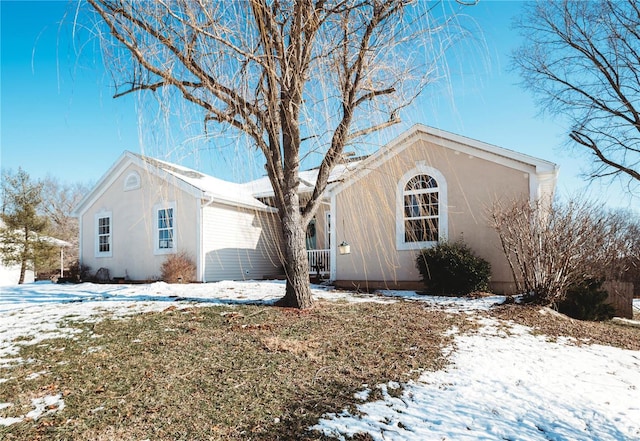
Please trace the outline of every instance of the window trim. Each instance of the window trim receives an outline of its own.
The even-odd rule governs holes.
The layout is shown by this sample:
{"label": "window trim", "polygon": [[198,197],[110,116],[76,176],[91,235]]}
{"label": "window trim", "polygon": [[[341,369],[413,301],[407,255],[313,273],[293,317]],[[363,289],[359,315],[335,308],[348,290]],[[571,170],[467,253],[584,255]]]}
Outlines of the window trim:
{"label": "window trim", "polygon": [[[108,211],[102,211],[94,215],[94,231],[95,235],[94,246],[94,254],[96,258],[112,257],[113,253],[113,223],[112,212]],[[100,251],[100,237],[105,235],[101,235],[99,230],[100,226],[100,219],[105,219],[105,218],[109,219],[109,233],[108,235],[109,251]]]}
{"label": "window trim", "polygon": [[328,210],[324,212],[325,214],[324,235],[325,246],[326,250],[331,248],[331,212],[332,211]]}
{"label": "window trim", "polygon": [[404,192],[406,186],[411,179],[419,175],[429,175],[438,183],[438,217],[439,239],[440,241],[448,239],[448,206],[447,183],[443,174],[435,168],[428,166],[423,162],[418,162],[416,167],[408,171],[402,176],[398,182],[396,192],[396,246],[397,250],[416,250],[433,247],[439,242],[437,241],[405,242],[405,233]]}
{"label": "window trim", "polygon": [[[154,234],[153,239],[154,254],[157,255],[176,254],[177,250],[177,224],[176,220],[177,210],[175,201],[170,202],[154,204],[154,210],[153,223],[154,221],[153,230]],[[160,240],[159,235],[161,229],[159,227],[159,211],[169,209],[173,209],[173,214],[172,219],[173,223],[172,227],[172,248],[160,248],[159,243]]]}

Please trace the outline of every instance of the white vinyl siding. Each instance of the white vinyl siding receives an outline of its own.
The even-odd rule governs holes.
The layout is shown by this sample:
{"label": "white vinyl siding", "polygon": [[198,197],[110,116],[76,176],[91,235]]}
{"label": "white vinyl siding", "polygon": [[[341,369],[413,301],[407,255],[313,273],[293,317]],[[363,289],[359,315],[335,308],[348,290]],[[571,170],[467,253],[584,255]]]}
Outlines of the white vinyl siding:
{"label": "white vinyl siding", "polygon": [[275,220],[277,215],[273,214],[242,209],[214,205],[203,208],[203,239],[204,279],[208,282],[224,280],[238,280],[261,279],[265,277],[275,277],[282,272],[279,248],[280,236]]}

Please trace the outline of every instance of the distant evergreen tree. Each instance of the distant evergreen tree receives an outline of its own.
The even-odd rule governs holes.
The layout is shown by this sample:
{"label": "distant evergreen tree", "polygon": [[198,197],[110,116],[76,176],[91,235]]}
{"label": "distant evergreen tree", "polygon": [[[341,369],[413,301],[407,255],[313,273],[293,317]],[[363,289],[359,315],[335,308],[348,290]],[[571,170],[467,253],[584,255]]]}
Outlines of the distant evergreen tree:
{"label": "distant evergreen tree", "polygon": [[9,265],[20,264],[19,284],[23,284],[26,270],[33,265],[34,271],[40,261],[47,258],[52,251],[52,246],[42,239],[41,235],[47,227],[47,219],[37,214],[38,207],[43,201],[42,193],[43,187],[42,183],[32,182],[28,174],[20,168],[17,173],[2,171],[2,212],[0,216],[4,225],[0,225],[0,255],[4,264]]}

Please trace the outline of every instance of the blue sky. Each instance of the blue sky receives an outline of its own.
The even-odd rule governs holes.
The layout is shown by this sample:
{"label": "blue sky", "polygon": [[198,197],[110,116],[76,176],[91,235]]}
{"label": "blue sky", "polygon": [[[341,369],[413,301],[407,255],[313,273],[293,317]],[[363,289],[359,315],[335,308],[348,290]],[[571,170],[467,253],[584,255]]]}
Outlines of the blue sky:
{"label": "blue sky", "polygon": [[[66,182],[96,182],[124,150],[151,153],[163,152],[171,142],[181,154],[177,157],[168,153],[168,158],[228,180],[242,180],[246,154],[222,146],[223,142],[193,138],[193,133],[174,133],[171,139],[150,146],[148,140],[162,138],[161,130],[151,137],[144,134],[153,118],[145,117],[141,130],[137,110],[138,102],[132,95],[113,100],[113,85],[100,57],[97,39],[84,30],[73,27],[74,1],[1,1],[1,62],[0,167],[16,169],[20,166],[36,178],[52,175]],[[408,124],[421,123],[555,162],[560,165],[559,195],[588,194],[614,207],[640,209],[640,198],[631,199],[620,184],[588,183],[579,175],[590,159],[562,148],[566,140],[561,123],[540,117],[531,95],[519,87],[517,75],[509,70],[509,54],[522,42],[511,26],[512,18],[521,12],[522,2],[481,0],[478,5],[466,9],[462,22],[477,37],[456,50],[457,62],[452,62],[449,84],[439,83],[427,89],[421,99],[401,116]]]}

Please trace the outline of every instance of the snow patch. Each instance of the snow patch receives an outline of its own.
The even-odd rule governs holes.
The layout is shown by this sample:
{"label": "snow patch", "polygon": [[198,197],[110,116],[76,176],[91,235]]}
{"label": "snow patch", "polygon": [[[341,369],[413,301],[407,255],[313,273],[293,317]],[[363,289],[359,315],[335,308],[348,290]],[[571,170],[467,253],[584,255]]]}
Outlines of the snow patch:
{"label": "snow patch", "polygon": [[40,372],[35,372],[30,374],[26,377],[24,378],[27,380],[33,380],[38,378],[39,377],[48,373],[48,371],[38,371]]}
{"label": "snow patch", "polygon": [[[39,398],[32,399],[32,405],[34,409],[23,416],[17,417],[0,418],[0,425],[7,426],[21,422],[27,419],[34,420],[34,421],[40,418],[41,416],[54,413],[62,410],[65,408],[65,404],[61,394],[49,395]],[[13,405],[10,403],[3,403],[5,408]],[[0,404],[0,409],[2,408]]]}

